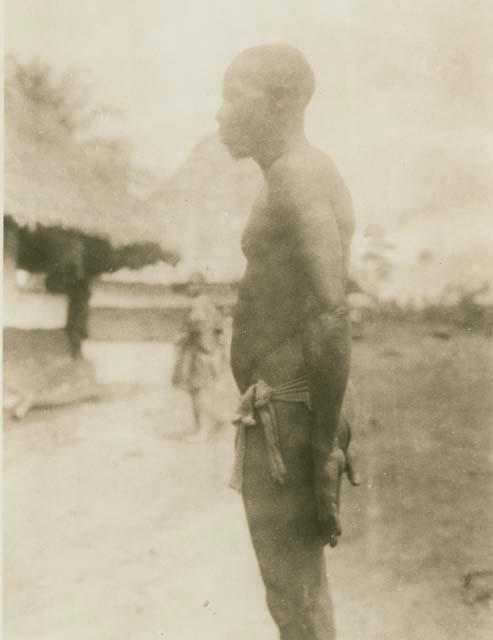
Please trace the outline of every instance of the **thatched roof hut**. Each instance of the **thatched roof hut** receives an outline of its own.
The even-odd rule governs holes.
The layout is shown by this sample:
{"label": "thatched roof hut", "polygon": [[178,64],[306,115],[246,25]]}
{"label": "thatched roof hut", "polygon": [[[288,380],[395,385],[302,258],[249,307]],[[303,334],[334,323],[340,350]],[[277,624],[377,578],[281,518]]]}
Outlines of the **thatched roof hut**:
{"label": "thatched roof hut", "polygon": [[166,251],[173,253],[162,211],[135,197],[129,190],[133,168],[124,141],[88,138],[83,122],[87,118],[79,98],[80,88],[71,73],[56,77],[48,66],[36,60],[29,64],[21,64],[11,56],[6,59],[5,104],[5,214],[20,227],[37,227],[62,229],[108,240],[113,247],[148,242],[155,243]]}
{"label": "thatched roof hut", "polygon": [[[94,370],[83,357],[82,342],[88,335],[89,301],[93,280],[101,273],[125,267],[136,268],[159,261],[177,262],[177,251],[170,245],[168,232],[161,210],[139,200],[129,190],[131,166],[124,149],[104,140],[81,140],[69,131],[59,127],[45,96],[29,101],[12,81],[7,87],[5,131],[4,303],[9,312],[4,327],[5,402],[19,418],[32,407],[71,402],[93,396],[95,392]],[[45,274],[46,289],[39,292],[24,291],[17,286],[17,268]]]}

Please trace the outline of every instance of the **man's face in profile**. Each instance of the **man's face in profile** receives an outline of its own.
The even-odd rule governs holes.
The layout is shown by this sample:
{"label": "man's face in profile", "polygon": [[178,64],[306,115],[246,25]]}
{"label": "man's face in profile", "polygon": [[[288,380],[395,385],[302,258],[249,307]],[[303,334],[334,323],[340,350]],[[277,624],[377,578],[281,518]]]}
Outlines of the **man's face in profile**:
{"label": "man's face in profile", "polygon": [[234,158],[243,158],[250,157],[268,135],[273,121],[273,109],[272,100],[266,92],[254,78],[254,69],[241,64],[241,67],[231,67],[226,73],[223,85],[223,103],[216,117],[219,124],[219,137]]}

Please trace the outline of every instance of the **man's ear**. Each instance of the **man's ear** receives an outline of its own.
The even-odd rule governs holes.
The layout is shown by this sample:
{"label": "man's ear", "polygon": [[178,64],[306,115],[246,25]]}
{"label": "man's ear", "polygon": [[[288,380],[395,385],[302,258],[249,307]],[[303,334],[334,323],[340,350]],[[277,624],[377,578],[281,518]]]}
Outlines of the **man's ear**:
{"label": "man's ear", "polygon": [[291,101],[291,97],[287,88],[283,87],[277,87],[271,91],[273,107],[275,111],[279,113],[287,110],[290,106]]}

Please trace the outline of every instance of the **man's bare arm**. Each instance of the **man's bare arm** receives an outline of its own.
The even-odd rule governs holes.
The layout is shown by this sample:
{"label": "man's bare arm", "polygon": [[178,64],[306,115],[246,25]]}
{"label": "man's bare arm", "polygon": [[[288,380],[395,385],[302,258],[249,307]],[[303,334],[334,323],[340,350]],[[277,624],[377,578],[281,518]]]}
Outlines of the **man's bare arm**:
{"label": "man's bare arm", "polygon": [[274,195],[285,213],[293,244],[293,257],[299,263],[300,281],[310,302],[310,314],[305,320],[302,333],[302,346],[314,417],[312,440],[315,469],[315,485],[319,506],[319,515],[325,540],[334,546],[341,532],[338,517],[339,483],[341,474],[345,466],[344,454],[337,446],[336,438],[341,408],[348,379],[351,347],[350,325],[345,296],[345,284],[344,261],[339,231],[326,189],[321,188],[315,179],[304,170],[292,171],[287,170],[275,183]]}
{"label": "man's bare arm", "polygon": [[329,211],[320,211],[316,207],[304,211],[296,229],[296,249],[308,294],[311,299],[310,314],[305,321],[302,334],[302,344],[312,403],[315,416],[315,427],[312,438],[315,455],[324,455],[334,448],[340,411],[348,378],[351,346],[349,318],[345,300],[343,264],[339,234],[333,214]]}
{"label": "man's bare arm", "polygon": [[303,348],[312,403],[316,418],[316,426],[313,442],[315,451],[331,449],[334,445],[340,410],[348,377],[350,354],[350,328],[348,312],[346,304],[344,262],[340,234],[330,199],[330,186],[327,182],[327,176],[311,170],[302,157],[298,162],[280,164],[274,168],[270,177],[270,192],[275,209],[284,217],[281,223],[288,226],[290,239],[293,244],[293,258],[298,264],[300,282],[309,301],[310,315],[305,320],[303,330]]}

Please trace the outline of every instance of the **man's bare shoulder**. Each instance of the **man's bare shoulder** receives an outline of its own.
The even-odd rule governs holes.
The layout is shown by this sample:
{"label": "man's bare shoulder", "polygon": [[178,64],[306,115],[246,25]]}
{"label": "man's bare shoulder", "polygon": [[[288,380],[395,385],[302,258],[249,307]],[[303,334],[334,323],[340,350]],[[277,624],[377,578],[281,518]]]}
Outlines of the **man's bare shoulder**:
{"label": "man's bare shoulder", "polygon": [[303,209],[315,205],[333,204],[341,200],[341,196],[349,198],[349,193],[335,164],[327,154],[315,147],[308,146],[302,150],[285,154],[275,162],[266,176],[269,193],[273,200],[284,209],[297,208]]}
{"label": "man's bare shoulder", "polygon": [[326,153],[315,147],[308,146],[302,150],[291,152],[283,155],[273,164],[266,177],[269,190],[287,194],[295,192],[300,193],[300,189],[308,196],[328,196],[335,191],[341,189],[342,179],[333,161]]}

